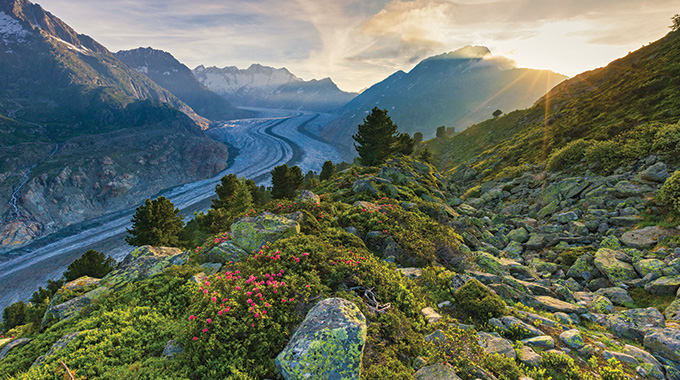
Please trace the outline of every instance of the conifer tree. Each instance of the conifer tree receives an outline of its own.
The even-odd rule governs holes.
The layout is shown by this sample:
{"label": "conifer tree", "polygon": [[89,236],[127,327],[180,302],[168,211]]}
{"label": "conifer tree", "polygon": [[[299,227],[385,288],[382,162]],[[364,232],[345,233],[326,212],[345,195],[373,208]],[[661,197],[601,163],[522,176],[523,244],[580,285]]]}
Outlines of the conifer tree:
{"label": "conifer tree", "polygon": [[91,249],[82,254],[82,256],[71,263],[63,274],[67,282],[74,280],[83,276],[88,276],[96,278],[102,278],[114,269],[116,265],[115,260],[101,252]]}
{"label": "conifer tree", "polygon": [[335,175],[336,168],[332,161],[328,160],[330,161],[325,161],[322,167],[322,169],[319,177],[321,181],[330,179],[331,178]]}
{"label": "conifer tree", "polygon": [[415,132],[413,136],[414,142],[416,145],[422,142],[424,137],[422,133],[423,132]]}
{"label": "conifer tree", "polygon": [[144,204],[137,208],[132,220],[132,229],[126,229],[129,235],[125,239],[127,243],[133,246],[151,245],[156,246],[178,246],[179,242],[178,236],[181,231],[184,224],[182,216],[172,202],[164,197],[160,197],[154,200],[147,199]]}
{"label": "conifer tree", "polygon": [[394,146],[393,151],[397,153],[401,153],[405,155],[409,155],[413,152],[415,143],[414,139],[409,136],[408,133],[402,133],[397,136]]}
{"label": "conifer tree", "polygon": [[211,199],[211,209],[229,208],[232,203],[233,203],[233,199],[238,187],[240,186],[240,182],[237,176],[233,174],[229,174],[221,178],[221,182],[215,188],[215,192],[218,197],[217,199]]}
{"label": "conifer tree", "polygon": [[271,189],[272,198],[277,199],[282,199],[287,197],[288,191],[288,168],[287,164],[282,164],[284,165],[277,166],[271,171],[272,179],[271,178],[272,186],[272,191]]}
{"label": "conifer tree", "polygon": [[396,139],[397,125],[392,122],[391,118],[387,115],[387,111],[374,107],[370,114],[365,117],[363,124],[358,125],[358,133],[352,136],[356,142],[355,146],[360,158],[361,164],[365,166],[374,166],[384,162],[387,157],[392,153]]}

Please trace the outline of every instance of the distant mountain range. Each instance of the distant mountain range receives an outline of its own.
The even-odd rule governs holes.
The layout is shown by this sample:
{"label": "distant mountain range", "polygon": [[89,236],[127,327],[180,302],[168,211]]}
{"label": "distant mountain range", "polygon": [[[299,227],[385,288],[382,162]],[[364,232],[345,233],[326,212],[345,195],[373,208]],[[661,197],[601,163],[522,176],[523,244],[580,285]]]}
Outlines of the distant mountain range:
{"label": "distant mountain range", "polygon": [[189,68],[181,63],[177,59],[167,52],[150,48],[138,48],[136,49],[118,52],[113,55],[127,65],[144,74],[157,84],[170,92],[188,105],[197,113],[202,116],[214,121],[250,117],[252,113],[237,108],[224,98],[210,90],[197,81]]}
{"label": "distant mountain range", "polygon": [[228,147],[211,139],[200,130],[210,123],[170,92],[120,61],[103,46],[87,36],[79,34],[62,21],[37,5],[25,0],[0,0],[0,249],[20,246],[30,240],[72,224],[109,212],[133,206],[162,189],[214,175],[227,166]]}
{"label": "distant mountain range", "polygon": [[211,90],[221,95],[234,104],[240,106],[286,109],[301,109],[322,112],[333,112],[354,98],[358,94],[341,91],[330,78],[315,80],[305,81],[297,77],[285,68],[275,68],[257,64],[253,64],[246,70],[231,66],[223,68],[199,66],[193,70],[194,76],[204,85]]}
{"label": "distant mountain range", "polygon": [[458,131],[463,130],[474,123],[490,118],[497,109],[506,112],[528,107],[555,85],[567,78],[552,71],[516,68],[503,59],[494,58],[486,47],[468,46],[458,50],[425,59],[409,72],[399,71],[363,92],[338,111],[339,116],[323,130],[323,136],[329,140],[343,144],[347,151],[352,151],[352,136],[363,119],[373,107],[387,109],[391,118],[399,127],[399,131],[411,133],[422,132],[426,138],[434,137],[436,128],[440,126],[453,127]]}

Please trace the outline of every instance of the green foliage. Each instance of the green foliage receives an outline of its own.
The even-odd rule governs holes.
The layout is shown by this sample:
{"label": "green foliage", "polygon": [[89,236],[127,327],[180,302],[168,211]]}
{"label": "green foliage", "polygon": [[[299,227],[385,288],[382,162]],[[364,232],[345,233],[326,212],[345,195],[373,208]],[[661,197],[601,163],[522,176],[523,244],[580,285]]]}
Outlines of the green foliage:
{"label": "green foliage", "polygon": [[264,196],[257,187],[254,182],[251,183],[242,178],[238,178],[234,175],[230,175],[222,178],[222,183],[217,185],[216,190],[219,196],[217,200],[213,198],[211,208],[205,213],[196,214],[196,219],[198,230],[193,232],[185,231],[190,237],[191,241],[196,241],[197,235],[201,235],[200,231],[205,231],[211,234],[215,234],[228,230],[234,219],[254,209],[255,206],[254,193],[261,202]]}
{"label": "green foliage", "polygon": [[221,208],[228,209],[232,206],[237,189],[242,185],[242,183],[235,174],[230,174],[221,178],[220,183],[216,185],[215,191],[217,198],[211,199],[211,209],[219,209]]}
{"label": "green foliage", "polygon": [[454,298],[460,310],[478,322],[485,323],[491,318],[503,316],[506,312],[506,306],[504,301],[497,295],[485,286],[475,279],[471,279],[454,293]]}
{"label": "green foliage", "polygon": [[442,138],[446,137],[446,128],[445,126],[441,126],[436,129],[436,137],[438,138]]}
{"label": "green foliage", "polygon": [[677,213],[680,213],[680,171],[676,171],[667,179],[661,188],[658,194],[660,200],[669,206],[669,208]]}
{"label": "green foliage", "polygon": [[374,107],[370,114],[366,116],[363,123],[359,125],[357,134],[352,136],[358,145],[354,144],[360,158],[361,164],[365,166],[375,166],[384,162],[388,157],[394,153],[399,152],[403,154],[410,154],[413,150],[414,140],[407,134],[397,134],[397,125],[392,122],[391,118],[387,115],[387,111]]}
{"label": "green foliage", "polygon": [[676,32],[676,31],[680,30],[680,14],[676,14],[671,18],[672,22],[671,26],[669,26],[672,32]]}
{"label": "green foliage", "polygon": [[413,136],[414,144],[416,145],[422,142],[424,137],[422,132],[415,132]]}
{"label": "green foliage", "polygon": [[271,194],[273,199],[292,199],[295,195],[296,191],[300,189],[304,182],[304,177],[302,174],[301,169],[297,166],[290,167],[286,164],[277,166],[271,171],[272,179],[272,189]]}
{"label": "green foliage", "polygon": [[116,267],[116,262],[113,258],[95,250],[90,249],[84,253],[81,257],[72,262],[64,273],[64,277],[67,282],[74,280],[83,276],[88,276],[96,278],[102,278]]}
{"label": "green foliage", "polygon": [[592,143],[583,139],[579,139],[569,143],[563,147],[552,152],[547,161],[547,169],[553,171],[569,169],[580,163],[585,156],[585,151],[591,147]]}
{"label": "green foliage", "polygon": [[504,112],[499,109],[498,109],[492,113],[492,115],[495,119],[496,118],[500,117],[503,113]]}
{"label": "green foliage", "polygon": [[554,380],[580,380],[581,376],[578,368],[575,364],[574,360],[565,353],[549,351],[542,354],[541,361],[541,365],[545,370],[546,379],[551,378]]}
{"label": "green foliage", "polygon": [[429,266],[422,269],[422,274],[418,281],[418,283],[422,285],[433,304],[438,304],[451,298],[451,290],[450,286],[453,273],[439,266]]}
{"label": "green foliage", "polygon": [[27,320],[27,311],[28,307],[23,301],[19,301],[5,308],[3,312],[3,322],[5,330],[9,330],[17,326],[23,325]]}
{"label": "green foliage", "polygon": [[607,361],[607,365],[600,368],[598,371],[603,380],[627,380],[629,377],[624,371],[620,362],[619,363],[616,359],[612,357]]}
{"label": "green foliage", "polygon": [[634,308],[644,308],[653,307],[657,309],[662,313],[664,313],[666,308],[676,299],[675,295],[656,295],[648,293],[644,288],[629,288],[629,293],[634,302]]}
{"label": "green foliage", "polygon": [[154,200],[147,199],[143,205],[137,208],[132,220],[132,229],[126,229],[129,235],[125,238],[127,243],[134,246],[150,245],[157,246],[166,246],[171,247],[179,245],[179,235],[184,225],[182,217],[179,213],[179,209],[175,208],[173,202],[162,196]]}
{"label": "green foliage", "polygon": [[323,164],[321,172],[318,178],[322,181],[330,179],[334,177],[336,172],[336,168],[332,161],[325,161]]}
{"label": "green foliage", "polygon": [[522,376],[522,372],[518,366],[516,361],[503,355],[496,353],[496,354],[484,356],[481,361],[480,366],[495,375],[498,380],[519,380]]}
{"label": "green foliage", "polygon": [[658,129],[654,137],[653,150],[665,156],[668,161],[677,162],[680,158],[680,122],[675,124],[667,124]]}
{"label": "green foliage", "polygon": [[464,330],[456,327],[452,327],[448,324],[440,324],[438,327],[443,331],[445,338],[444,342],[438,341],[433,341],[426,344],[426,348],[429,352],[430,362],[446,362],[452,365],[458,373],[464,376],[469,371],[478,365],[486,354],[477,341],[477,333],[473,330]]}
{"label": "green foliage", "polygon": [[419,160],[427,163],[431,163],[432,158],[432,154],[428,148],[426,147],[427,148],[423,149],[418,157]]}

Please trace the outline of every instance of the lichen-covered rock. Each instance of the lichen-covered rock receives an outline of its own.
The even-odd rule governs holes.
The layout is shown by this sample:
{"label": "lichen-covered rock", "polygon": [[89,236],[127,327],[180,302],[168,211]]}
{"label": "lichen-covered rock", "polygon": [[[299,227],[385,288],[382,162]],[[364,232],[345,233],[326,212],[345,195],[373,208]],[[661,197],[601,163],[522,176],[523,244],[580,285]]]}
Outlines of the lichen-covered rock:
{"label": "lichen-covered rock", "polygon": [[602,295],[596,295],[593,299],[589,306],[590,311],[594,313],[603,314],[610,314],[614,312],[614,306],[612,302],[606,297]]}
{"label": "lichen-covered rock", "polygon": [[643,309],[633,309],[625,310],[615,314],[608,315],[604,321],[605,325],[609,327],[613,333],[620,337],[637,341],[642,343],[643,339],[647,333],[665,327],[665,321],[664,316],[655,308],[652,307]]}
{"label": "lichen-covered rock", "polygon": [[635,302],[626,290],[618,287],[610,287],[608,288],[602,288],[598,289],[595,293],[597,295],[601,295],[607,297],[614,305],[630,307]]}
{"label": "lichen-covered rock", "polygon": [[143,246],[137,248],[125,257],[116,270],[112,271],[104,277],[103,282],[107,284],[116,285],[128,282],[142,280],[159,273],[173,265],[179,263],[176,259],[184,255],[179,248],[161,247]]}
{"label": "lichen-covered rock", "polygon": [[556,215],[556,219],[559,223],[564,224],[566,224],[570,222],[570,221],[574,221],[578,220],[578,216],[575,212],[571,211],[567,212]]}
{"label": "lichen-covered rock", "polygon": [[533,367],[538,367],[541,361],[541,357],[530,347],[526,346],[522,346],[517,352],[519,361],[525,365]]}
{"label": "lichen-covered rock", "polygon": [[508,340],[502,338],[485,332],[477,332],[477,339],[479,344],[484,350],[488,354],[498,354],[503,355],[509,358],[515,359],[516,355],[512,343]]}
{"label": "lichen-covered rock", "polygon": [[339,298],[330,298],[320,302],[311,309],[289,342],[283,350],[276,358],[275,363],[280,373],[286,380],[301,379],[359,379],[363,351],[366,339],[367,326],[365,317],[355,305],[349,301]]}
{"label": "lichen-covered rock", "polygon": [[297,202],[309,202],[318,204],[320,201],[320,197],[311,191],[309,190],[302,190],[301,194],[297,197]]}
{"label": "lichen-covered rock", "polygon": [[163,351],[161,355],[161,357],[172,360],[175,356],[183,353],[184,349],[179,343],[174,340],[171,340],[166,343],[166,346]]}
{"label": "lichen-covered rock", "polygon": [[82,331],[77,331],[66,335],[62,337],[50,348],[48,352],[42,355],[35,360],[32,366],[37,366],[42,364],[49,358],[54,355],[60,350],[64,348],[72,341],[82,333]]}
{"label": "lichen-covered rock", "polygon": [[219,244],[208,251],[201,254],[198,258],[198,262],[203,263],[219,263],[224,264],[230,262],[238,262],[247,256],[246,252],[235,244],[230,239]]}
{"label": "lichen-covered rock", "polygon": [[509,232],[507,236],[508,239],[515,242],[520,243],[525,243],[529,238],[529,233],[525,228],[521,227],[520,227]]}
{"label": "lichen-covered rock", "polygon": [[680,287],[680,276],[665,276],[657,279],[645,285],[644,287],[647,292],[651,294],[658,295],[675,295]]}
{"label": "lichen-covered rock", "polygon": [[589,281],[602,276],[601,274],[595,266],[593,256],[589,254],[585,254],[580,256],[568,270],[567,275],[572,278],[582,280]]}
{"label": "lichen-covered rock", "polygon": [[430,324],[435,323],[444,318],[431,307],[426,307],[421,310],[421,313]]}
{"label": "lichen-covered rock", "polygon": [[75,291],[81,289],[89,287],[96,287],[101,281],[100,279],[94,278],[87,276],[83,276],[71,281],[63,285],[63,289],[71,291]]}
{"label": "lichen-covered rock", "polygon": [[660,277],[662,274],[662,272],[666,265],[663,261],[656,259],[644,259],[635,262],[634,267],[637,272],[641,278],[643,278],[650,273],[657,273]]}
{"label": "lichen-covered rock", "polygon": [[238,219],[231,225],[232,239],[236,245],[240,247],[248,253],[251,253],[256,251],[268,242],[274,242],[278,240],[294,236],[300,233],[300,227],[299,223],[293,220],[277,215],[268,212],[264,212],[256,217],[249,217]]}
{"label": "lichen-covered rock", "polygon": [[607,189],[608,193],[617,198],[639,197],[647,193],[653,192],[655,190],[649,186],[640,184],[634,184],[628,181],[624,180],[619,182],[612,188]]}
{"label": "lichen-covered rock", "polygon": [[636,358],[640,362],[648,365],[654,368],[652,369],[646,366],[647,373],[654,374],[661,374],[660,379],[666,379],[663,376],[663,367],[659,361],[652,355],[648,352],[637,347],[630,345],[625,345],[623,351],[626,354]]}
{"label": "lichen-covered rock", "polygon": [[625,253],[604,248],[600,248],[596,253],[594,259],[594,263],[598,270],[614,284],[616,285],[638,278],[638,276],[633,266],[629,263],[630,259],[625,254]]}
{"label": "lichen-covered rock", "polygon": [[20,338],[18,339],[12,340],[12,341],[8,343],[1,349],[0,350],[0,360],[1,360],[6,356],[9,351],[13,349],[24,345],[29,343],[32,340],[28,338]]}
{"label": "lichen-covered rock", "polygon": [[422,276],[422,270],[421,268],[417,268],[411,267],[413,268],[398,268],[397,270],[407,277],[415,280]]}
{"label": "lichen-covered rock", "polygon": [[665,163],[661,162],[657,162],[640,173],[640,178],[645,181],[655,182],[660,183],[664,183],[669,176]]}
{"label": "lichen-covered rock", "polygon": [[43,317],[42,324],[46,324],[49,319],[52,318],[59,320],[63,319],[67,319],[73,316],[85,307],[91,304],[95,298],[106,292],[107,288],[103,287],[99,287],[82,295],[62,303],[55,304],[55,301],[49,305]]}
{"label": "lichen-covered rock", "polygon": [[644,336],[644,347],[657,357],[662,357],[677,363],[680,363],[680,330],[667,328],[665,329],[659,329]]}
{"label": "lichen-covered rock", "polygon": [[488,253],[484,252],[477,252],[476,260],[479,267],[483,269],[485,272],[500,276],[505,275],[508,270],[508,266],[503,263],[502,259],[496,257]]}
{"label": "lichen-covered rock", "polygon": [[454,367],[447,363],[437,363],[437,364],[426,366],[418,370],[414,375],[414,380],[462,380],[457,375],[455,371]]}
{"label": "lichen-covered rock", "polygon": [[550,336],[545,335],[534,337],[526,339],[520,341],[524,344],[534,348],[538,348],[544,350],[551,349],[555,347],[554,339]]}
{"label": "lichen-covered rock", "polygon": [[667,321],[668,320],[680,321],[680,299],[676,298],[665,310],[664,313]]}
{"label": "lichen-covered rock", "polygon": [[623,234],[620,239],[622,243],[631,248],[644,249],[648,249],[654,247],[660,239],[669,236],[677,235],[677,231],[663,228],[656,226],[651,226],[637,230],[629,231]]}
{"label": "lichen-covered rock", "polygon": [[559,335],[560,340],[568,347],[574,349],[579,349],[584,346],[584,342],[583,338],[580,333],[578,329],[572,329],[564,332]]}
{"label": "lichen-covered rock", "polygon": [[563,312],[569,314],[571,313],[582,314],[587,312],[586,308],[566,302],[557,299],[549,296],[539,296],[535,297],[538,302],[537,308],[547,311],[552,312]]}

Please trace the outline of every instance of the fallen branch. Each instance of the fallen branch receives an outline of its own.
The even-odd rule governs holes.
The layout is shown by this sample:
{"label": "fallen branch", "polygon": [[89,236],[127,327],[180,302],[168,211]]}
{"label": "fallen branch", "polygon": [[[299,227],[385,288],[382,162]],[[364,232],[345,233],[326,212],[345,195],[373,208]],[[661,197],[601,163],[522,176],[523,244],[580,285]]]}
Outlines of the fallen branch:
{"label": "fallen branch", "polygon": [[60,360],[60,362],[63,367],[70,378],[71,380],[75,380],[74,376],[73,375],[67,366],[64,362]]}
{"label": "fallen branch", "polygon": [[368,288],[361,286],[349,288],[357,293],[362,292],[366,300],[365,302],[369,310],[373,313],[383,313],[391,308],[391,303],[382,304],[377,300],[375,295],[373,292],[373,288]]}

